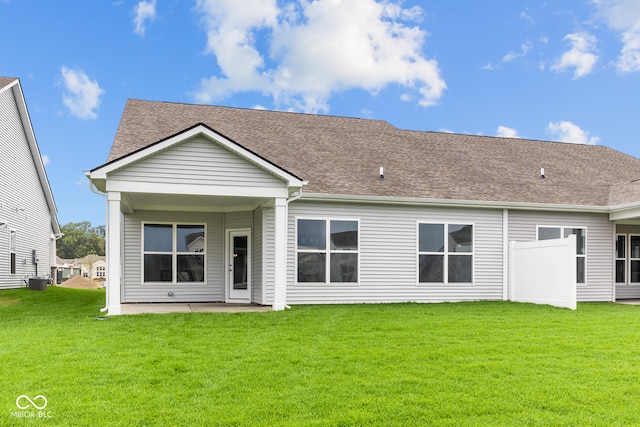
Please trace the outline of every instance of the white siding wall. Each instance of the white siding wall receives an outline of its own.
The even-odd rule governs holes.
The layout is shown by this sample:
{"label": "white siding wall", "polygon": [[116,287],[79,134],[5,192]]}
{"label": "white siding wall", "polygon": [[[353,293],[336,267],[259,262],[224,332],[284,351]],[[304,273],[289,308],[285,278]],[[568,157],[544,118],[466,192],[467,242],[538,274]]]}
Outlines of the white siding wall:
{"label": "white siding wall", "polygon": [[[616,285],[616,299],[635,299],[640,298],[640,282],[635,284],[623,285],[622,284]],[[616,233],[627,234],[636,234],[640,235],[640,225],[616,225]],[[614,247],[614,243],[612,243],[612,247]],[[615,255],[615,249],[613,249]]]}
{"label": "white siding wall", "polygon": [[148,182],[160,183],[191,184],[226,186],[239,185],[257,187],[280,187],[285,184],[278,178],[241,158],[215,143],[203,137],[196,137],[156,154],[115,172],[109,175],[109,179],[115,181]]}
{"label": "white siding wall", "polygon": [[[221,213],[162,212],[148,211],[139,211],[133,214],[125,215],[124,232],[124,259],[123,302],[199,302],[224,301],[225,270],[224,265],[224,219]],[[143,284],[142,271],[142,222],[179,222],[197,223],[201,222],[206,224],[206,282],[202,285],[174,284],[150,285]],[[168,292],[174,292],[174,297],[168,297]]]}
{"label": "white siding wall", "polygon": [[[50,275],[50,266],[56,263],[51,258],[51,217],[22,124],[12,90],[8,90],[0,94],[0,222],[7,223],[8,227],[16,230],[17,262],[15,275],[10,274],[9,229],[4,226],[0,227],[0,288],[5,288],[23,286],[23,279],[33,275],[46,276]],[[37,267],[32,262],[32,249],[37,251],[39,261]]]}
{"label": "white siding wall", "polygon": [[586,285],[577,285],[577,292],[578,301],[612,301],[614,297],[613,254],[614,224],[608,220],[608,215],[604,214],[556,213],[552,212],[524,211],[509,211],[509,241],[533,241],[537,239],[536,232],[538,225],[586,228],[587,234]]}
{"label": "white siding wall", "polygon": [[[476,300],[501,300],[503,291],[502,226],[502,210],[437,208],[328,203],[324,204],[298,201],[291,204],[289,210],[287,304],[386,302],[430,302]],[[358,219],[360,223],[360,247],[359,284],[312,285],[296,283],[295,237],[296,221],[297,217]],[[474,225],[474,272],[475,280],[473,285],[457,284],[442,285],[417,283],[417,222],[442,222],[469,223]]]}

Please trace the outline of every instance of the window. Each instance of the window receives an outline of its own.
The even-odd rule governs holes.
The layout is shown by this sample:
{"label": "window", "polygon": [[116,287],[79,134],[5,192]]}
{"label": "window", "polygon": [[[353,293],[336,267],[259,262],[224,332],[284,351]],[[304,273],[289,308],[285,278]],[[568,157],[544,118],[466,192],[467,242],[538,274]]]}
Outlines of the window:
{"label": "window", "polygon": [[626,238],[627,236],[623,234],[618,234],[620,235],[616,235],[615,250],[615,277],[616,283],[626,283]]}
{"label": "window", "polygon": [[631,283],[640,283],[640,235],[629,235],[629,242],[630,245],[629,250],[629,262],[630,266],[629,281]]}
{"label": "window", "polygon": [[100,278],[104,278],[105,276],[105,270],[106,270],[104,266],[97,266],[96,269],[96,277]]}
{"label": "window", "polygon": [[425,223],[418,223],[418,264],[419,268],[418,279],[419,283],[473,283],[473,226],[468,224]]}
{"label": "window", "polygon": [[577,283],[582,284],[586,284],[586,229],[582,228],[564,227],[554,227],[540,226],[538,229],[538,240],[546,240],[560,238],[566,238],[570,235],[576,235],[576,271]]}
{"label": "window", "polygon": [[297,223],[297,271],[298,283],[358,283],[359,231],[358,221],[350,220],[333,220],[299,219]]}
{"label": "window", "polygon": [[11,229],[10,232],[10,274],[16,274],[16,230]]}
{"label": "window", "polygon": [[179,283],[185,282],[192,283],[204,283],[205,250],[205,225],[167,224],[143,224],[143,233],[144,282]]}

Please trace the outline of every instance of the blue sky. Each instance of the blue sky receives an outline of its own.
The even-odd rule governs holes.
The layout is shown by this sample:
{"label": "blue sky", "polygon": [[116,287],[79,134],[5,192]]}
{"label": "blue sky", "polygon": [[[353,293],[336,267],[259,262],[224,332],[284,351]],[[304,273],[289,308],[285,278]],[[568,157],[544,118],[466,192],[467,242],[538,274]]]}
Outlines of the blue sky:
{"label": "blue sky", "polygon": [[91,193],[83,171],[104,164],[127,98],[285,110],[386,120],[401,128],[605,145],[640,158],[640,0],[518,0],[403,1],[347,0],[240,0],[56,1],[0,0],[0,38],[3,42],[0,75],[20,78],[30,115],[58,207],[60,224],[89,220],[94,226],[105,224],[104,199]]}

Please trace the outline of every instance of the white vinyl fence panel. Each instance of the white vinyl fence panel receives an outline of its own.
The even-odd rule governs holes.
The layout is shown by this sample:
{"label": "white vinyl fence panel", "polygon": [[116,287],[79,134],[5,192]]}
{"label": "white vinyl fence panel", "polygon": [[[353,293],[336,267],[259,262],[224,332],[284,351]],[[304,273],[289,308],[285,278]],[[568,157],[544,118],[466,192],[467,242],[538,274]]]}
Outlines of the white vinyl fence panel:
{"label": "white vinyl fence panel", "polygon": [[510,246],[511,274],[511,301],[525,302],[550,305],[572,309],[576,309],[577,305],[576,274],[576,237],[572,234],[569,238],[527,242],[511,242]]}

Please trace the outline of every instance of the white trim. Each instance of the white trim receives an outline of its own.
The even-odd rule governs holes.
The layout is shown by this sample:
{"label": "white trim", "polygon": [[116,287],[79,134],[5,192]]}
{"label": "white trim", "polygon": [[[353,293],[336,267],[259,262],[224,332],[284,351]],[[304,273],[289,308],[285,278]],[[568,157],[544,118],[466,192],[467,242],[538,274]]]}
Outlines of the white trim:
{"label": "white trim", "polygon": [[[208,234],[206,222],[190,221],[141,221],[141,258],[140,262],[141,268],[142,286],[185,286],[183,285],[203,286],[207,286],[207,242]],[[144,259],[145,254],[150,254],[171,255],[172,259],[172,276],[171,281],[145,281],[144,272],[145,268]],[[171,252],[159,251],[146,251],[144,247],[145,237],[145,225],[156,225],[170,225],[172,234],[172,248]],[[179,252],[177,246],[177,230],[179,226],[201,226],[204,230],[204,248],[203,252]],[[204,256],[203,275],[203,281],[177,281],[178,271],[177,260],[180,255],[189,255],[190,253]]]}
{"label": "white trim", "polygon": [[57,208],[39,148],[30,118],[21,85],[19,78],[15,80],[0,90],[1,93],[11,88],[21,120],[21,124],[30,149],[30,153],[34,163],[40,183],[47,205],[50,216],[50,225],[53,232],[58,238],[62,236],[61,230],[57,218]]}
{"label": "white trim", "polygon": [[121,315],[122,279],[121,255],[122,245],[121,247],[123,229],[122,224],[122,215],[120,210],[121,200],[121,194],[117,192],[109,192],[107,195],[107,223],[106,227],[107,255],[107,285],[106,294],[108,315]]}
{"label": "white trim", "polygon": [[[629,233],[620,233],[616,232],[614,235],[613,248],[613,267],[614,285],[629,285],[630,283],[629,279],[630,267],[629,257],[630,251],[630,242]],[[617,270],[617,261],[624,261],[624,282],[617,282],[616,278]],[[617,257],[617,251],[618,237],[620,236],[624,237],[624,245],[625,257]]]}
{"label": "white trim", "polygon": [[[243,228],[239,229],[225,229],[225,236],[226,240],[225,251],[225,302],[230,303],[249,303],[253,302],[252,264],[252,234],[250,228]],[[230,253],[232,248],[232,237],[237,235],[240,236],[247,236],[247,289],[243,292],[246,293],[246,297],[241,297],[233,296],[231,287],[232,283],[231,276],[231,271],[229,268],[231,265]]]}
{"label": "white trim", "polygon": [[[359,287],[361,278],[360,272],[361,262],[361,234],[360,219],[351,217],[325,216],[296,216],[294,226],[295,255],[294,264],[295,278],[294,282],[296,286],[334,286],[342,288],[353,287]],[[321,253],[326,254],[325,261],[325,282],[298,282],[298,252],[309,253]],[[301,220],[325,221],[325,249],[298,250],[298,222]],[[331,232],[330,227],[332,221],[356,222],[357,226],[357,250],[332,250],[330,247],[330,240]],[[330,280],[331,272],[331,253],[344,253],[357,255],[357,261],[356,282],[333,282]]]}
{"label": "white trim", "polygon": [[503,300],[509,300],[509,282],[510,278],[509,273],[509,268],[510,264],[509,257],[509,242],[508,238],[509,228],[509,209],[503,209],[502,216],[503,250],[503,262],[502,266],[503,270]]}
{"label": "white trim", "polygon": [[[475,286],[475,271],[476,253],[475,255],[476,226],[474,222],[460,221],[450,221],[444,222],[431,220],[427,221],[418,220],[416,223],[416,240],[416,285],[420,287],[441,286]],[[448,225],[470,225],[472,228],[472,233],[471,252],[452,252],[448,251]],[[443,225],[443,252],[420,251],[419,245],[420,239],[420,224]],[[420,282],[420,255],[443,255],[443,282]],[[471,256],[471,282],[449,282],[448,277],[449,255],[460,256]]]}
{"label": "white trim", "polygon": [[138,182],[109,180],[106,185],[106,191],[116,191],[130,193],[157,194],[176,194],[206,196],[224,196],[247,197],[265,198],[288,197],[289,193],[286,187],[279,188],[265,187],[231,186],[201,185],[195,184],[179,184],[148,182]]}
{"label": "white trim", "polygon": [[609,213],[611,209],[607,206],[577,205],[550,204],[540,203],[512,202],[489,201],[475,200],[463,200],[428,198],[397,197],[393,196],[371,196],[353,195],[333,194],[311,193],[306,192],[302,194],[301,200],[316,201],[365,203],[394,205],[423,206],[427,205],[434,206],[469,208],[506,209],[515,209],[539,211],[560,212],[576,212]]}
{"label": "white trim", "polygon": [[629,219],[634,219],[640,217],[640,207],[637,203],[631,204],[621,205],[610,207],[609,219],[612,221],[624,220]]}
{"label": "white trim", "polygon": [[[17,229],[10,227],[8,228],[9,234],[9,275],[18,275],[17,246]],[[12,253],[14,256],[14,260],[12,264],[11,257]],[[12,272],[11,270],[15,270]]]}
{"label": "white trim", "polygon": [[282,169],[272,164],[255,154],[203,125],[199,125],[187,130],[186,130],[163,141],[151,145],[136,152],[130,154],[120,159],[97,168],[89,172],[90,179],[106,179],[108,173],[115,171],[148,157],[156,153],[194,137],[202,135],[244,159],[280,178],[287,182],[288,186],[293,187],[303,187],[303,181]]}
{"label": "white trim", "polygon": [[287,286],[287,243],[288,229],[287,198],[276,198],[274,201],[274,287],[274,298],[272,307],[274,311],[284,310],[287,306],[286,296]]}
{"label": "white trim", "polygon": [[634,285],[636,286],[640,285],[640,282],[632,282],[631,278],[632,269],[631,267],[632,261],[640,261],[640,257],[633,257],[631,251],[631,243],[632,237],[640,237],[640,234],[636,233],[628,233],[628,239],[627,256],[628,264],[627,269],[628,267],[627,274],[627,283],[632,286]]}

